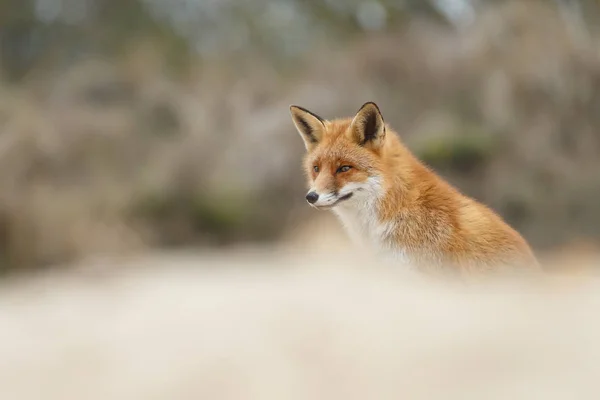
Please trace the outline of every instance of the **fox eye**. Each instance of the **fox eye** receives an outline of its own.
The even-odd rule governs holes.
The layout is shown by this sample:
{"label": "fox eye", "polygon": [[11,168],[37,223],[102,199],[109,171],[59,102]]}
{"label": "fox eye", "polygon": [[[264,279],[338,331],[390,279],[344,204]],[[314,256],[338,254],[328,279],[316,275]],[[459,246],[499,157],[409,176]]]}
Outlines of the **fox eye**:
{"label": "fox eye", "polygon": [[319,171],[319,167],[318,166],[314,166],[313,169],[315,173],[318,173]]}
{"label": "fox eye", "polygon": [[339,168],[338,168],[337,172],[346,172],[348,171],[353,167],[345,165],[347,166],[342,166]]}

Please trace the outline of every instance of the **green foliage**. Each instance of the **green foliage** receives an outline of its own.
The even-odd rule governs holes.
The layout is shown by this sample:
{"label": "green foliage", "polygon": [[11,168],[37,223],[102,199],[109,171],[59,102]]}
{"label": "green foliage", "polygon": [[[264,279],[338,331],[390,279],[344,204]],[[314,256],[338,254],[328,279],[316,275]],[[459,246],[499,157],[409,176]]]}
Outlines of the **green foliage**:
{"label": "green foliage", "polygon": [[84,20],[75,23],[66,21],[59,16],[49,21],[43,21],[37,18],[34,8],[34,2],[19,2],[0,0],[0,68],[6,78],[12,81],[18,81],[24,78],[32,69],[41,67],[52,68],[92,54],[107,57],[121,56],[127,54],[138,40],[151,41],[162,54],[169,72],[175,74],[185,72],[190,60],[190,47],[188,42],[176,33],[172,26],[153,17],[144,3],[139,0],[123,0],[118,3],[108,0],[95,0],[90,12]]}
{"label": "green foliage", "polygon": [[165,245],[179,245],[187,243],[194,237],[202,236],[209,238],[218,243],[227,243],[244,231],[244,227],[250,228],[257,225],[252,217],[254,213],[251,195],[231,192],[211,193],[185,192],[148,193],[133,203],[131,209],[134,216],[141,222],[157,226],[161,236],[157,239]]}
{"label": "green foliage", "polygon": [[442,134],[432,138],[423,141],[416,151],[417,155],[425,162],[433,167],[454,170],[458,172],[462,172],[467,173],[481,167],[493,156],[497,143],[493,136],[476,128],[465,128],[462,133],[456,133]]}

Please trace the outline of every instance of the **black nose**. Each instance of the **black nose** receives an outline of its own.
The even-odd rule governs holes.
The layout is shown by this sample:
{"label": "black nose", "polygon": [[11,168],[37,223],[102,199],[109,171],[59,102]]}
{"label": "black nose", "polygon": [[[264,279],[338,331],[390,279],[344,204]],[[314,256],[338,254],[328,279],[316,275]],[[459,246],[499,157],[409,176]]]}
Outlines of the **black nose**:
{"label": "black nose", "polygon": [[306,195],[306,199],[309,203],[313,204],[318,200],[319,196],[316,192],[312,191],[314,192],[310,192]]}

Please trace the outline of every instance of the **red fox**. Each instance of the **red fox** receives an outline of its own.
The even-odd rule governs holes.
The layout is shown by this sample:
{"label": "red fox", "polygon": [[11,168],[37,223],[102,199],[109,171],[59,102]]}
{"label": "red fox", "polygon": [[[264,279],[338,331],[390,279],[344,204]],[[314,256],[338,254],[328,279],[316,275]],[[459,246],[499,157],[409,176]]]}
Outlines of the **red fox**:
{"label": "red fox", "polygon": [[367,101],[352,118],[327,120],[299,106],[290,106],[292,120],[303,140],[307,151],[304,162],[309,188],[306,199],[311,206],[320,209],[330,209],[338,216],[353,241],[370,247],[381,253],[418,270],[445,270],[466,273],[513,268],[535,270],[540,268],[539,263],[525,239],[490,208],[463,194],[440,177],[412,154],[399,137],[385,122],[377,104]]}

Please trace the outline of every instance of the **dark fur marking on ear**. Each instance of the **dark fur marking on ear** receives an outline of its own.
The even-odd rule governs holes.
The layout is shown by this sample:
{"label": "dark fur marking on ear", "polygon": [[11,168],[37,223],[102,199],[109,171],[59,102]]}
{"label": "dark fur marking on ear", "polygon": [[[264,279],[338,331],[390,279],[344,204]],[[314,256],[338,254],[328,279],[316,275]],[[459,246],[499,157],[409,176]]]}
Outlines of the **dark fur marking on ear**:
{"label": "dark fur marking on ear", "polygon": [[383,127],[380,126],[383,121],[378,121],[378,115],[374,112],[370,113],[366,116],[363,130],[364,137],[363,141],[360,145],[364,145],[370,141],[376,139],[378,131],[382,128],[384,132],[385,132],[385,124]]}
{"label": "dark fur marking on ear", "polygon": [[374,112],[367,114],[364,129],[364,143],[365,143],[375,138],[375,136],[378,130],[378,125],[377,116]]}
{"label": "dark fur marking on ear", "polygon": [[311,143],[317,143],[317,139],[316,138],[313,134],[313,130],[309,124],[302,118],[298,117],[297,120],[300,125],[302,125],[302,128],[303,132],[308,139]]}

